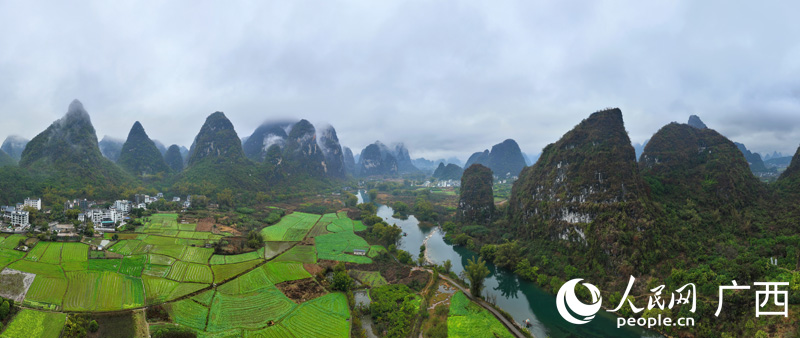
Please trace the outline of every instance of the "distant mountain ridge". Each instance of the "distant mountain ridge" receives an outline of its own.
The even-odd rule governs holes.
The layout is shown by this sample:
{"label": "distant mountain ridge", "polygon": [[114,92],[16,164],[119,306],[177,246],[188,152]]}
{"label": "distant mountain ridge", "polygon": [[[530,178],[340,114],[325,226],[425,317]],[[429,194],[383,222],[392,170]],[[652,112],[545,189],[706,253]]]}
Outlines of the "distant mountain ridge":
{"label": "distant mountain ridge", "polygon": [[9,135],[4,141],[0,149],[3,151],[17,162],[21,159],[22,154],[29,140],[23,137],[15,135]]}
{"label": "distant mountain ridge", "polygon": [[133,182],[132,178],[116,165],[101,154],[98,144],[97,137],[89,116],[80,101],[74,100],[69,106],[67,113],[60,119],[55,121],[45,130],[32,139],[26,146],[19,165],[38,175],[45,175],[47,179],[58,183],[63,186],[84,188],[89,185],[99,187],[110,185],[121,185]]}
{"label": "distant mountain ridge", "polygon": [[106,135],[98,144],[102,155],[107,158],[113,162],[117,162],[121,153],[125,140],[116,139]]}
{"label": "distant mountain ridge", "polygon": [[491,150],[486,150],[474,153],[470,156],[465,165],[467,167],[477,163],[486,166],[491,169],[495,176],[502,177],[518,176],[522,169],[526,167],[526,161],[518,144],[512,139],[507,139],[502,142],[493,146]]}
{"label": "distant mountain ridge", "polygon": [[118,161],[119,165],[130,173],[136,176],[143,175],[153,175],[159,173],[168,173],[170,170],[164,160],[163,156],[153,141],[149,138],[140,122],[136,121],[131,128],[126,141],[123,145]]}
{"label": "distant mountain ridge", "polygon": [[439,165],[432,175],[432,177],[441,180],[460,180],[464,170],[456,164],[451,163],[446,165],[442,162],[440,162]]}

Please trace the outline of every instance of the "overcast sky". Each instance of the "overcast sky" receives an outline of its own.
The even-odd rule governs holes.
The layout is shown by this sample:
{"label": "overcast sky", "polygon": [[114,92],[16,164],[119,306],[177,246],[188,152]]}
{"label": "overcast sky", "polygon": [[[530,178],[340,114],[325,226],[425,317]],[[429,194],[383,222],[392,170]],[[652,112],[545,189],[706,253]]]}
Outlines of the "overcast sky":
{"label": "overcast sky", "polygon": [[708,126],[755,151],[793,154],[800,140],[800,5],[791,2],[669,1],[496,1],[259,1],[247,2],[225,1],[2,1],[0,6],[0,139],[15,133],[30,139],[64,114],[71,100],[78,97],[89,112],[100,139],[105,135],[124,139],[135,120],[140,120],[151,138],[188,147],[209,113],[224,111],[242,137],[250,134],[262,121],[283,118],[305,118],[318,125],[329,123],[335,127],[342,143],[357,152],[378,138],[385,143],[405,142],[413,157],[467,156],[509,138],[516,139],[525,153],[537,153],[594,111],[607,107],[620,107],[632,142],[642,142],[671,120],[685,123],[691,113],[699,115]]}

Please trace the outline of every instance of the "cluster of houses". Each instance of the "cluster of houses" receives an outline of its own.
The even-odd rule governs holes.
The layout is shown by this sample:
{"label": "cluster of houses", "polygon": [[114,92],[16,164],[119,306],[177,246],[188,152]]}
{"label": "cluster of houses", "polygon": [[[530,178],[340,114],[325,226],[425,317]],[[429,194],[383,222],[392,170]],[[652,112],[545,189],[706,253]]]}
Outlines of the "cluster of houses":
{"label": "cluster of houses", "polygon": [[[163,193],[159,193],[155,196],[136,194],[133,201],[125,200],[117,200],[109,206],[104,205],[84,199],[75,199],[64,203],[64,210],[77,209],[81,211],[78,215],[78,221],[83,223],[90,222],[94,225],[96,231],[103,232],[114,232],[119,225],[123,225],[132,209],[146,209],[149,204],[164,198]],[[26,198],[23,203],[18,203],[13,206],[0,206],[0,220],[7,224],[0,227],[3,232],[11,232],[20,233],[28,231],[31,227],[29,208],[42,211],[42,199]],[[74,227],[70,224],[63,225],[63,230],[60,224],[51,224],[50,227],[60,234],[70,232],[67,228],[74,230]],[[185,210],[191,207],[191,196],[187,196],[182,205]],[[173,197],[172,202],[181,203],[181,197]]]}
{"label": "cluster of houses", "polygon": [[25,232],[30,226],[30,213],[26,209],[26,207],[38,210],[41,210],[42,204],[41,199],[26,198],[23,203],[18,203],[14,206],[0,206],[0,212],[2,215],[3,220],[10,225],[2,228],[3,231],[17,232]]}
{"label": "cluster of houses", "polygon": [[[134,197],[134,201],[136,208],[145,209],[148,204],[152,203],[164,198],[163,193],[159,193],[155,196],[151,196],[142,194],[136,194]],[[191,195],[188,195],[186,199],[183,202],[183,209],[188,209],[191,205]],[[176,196],[172,198],[172,202],[176,202],[181,203],[181,198]]]}
{"label": "cluster of houses", "polygon": [[426,181],[421,185],[429,188],[434,187],[444,188],[451,187],[460,187],[461,183],[460,180],[440,180],[432,182],[430,181]]}

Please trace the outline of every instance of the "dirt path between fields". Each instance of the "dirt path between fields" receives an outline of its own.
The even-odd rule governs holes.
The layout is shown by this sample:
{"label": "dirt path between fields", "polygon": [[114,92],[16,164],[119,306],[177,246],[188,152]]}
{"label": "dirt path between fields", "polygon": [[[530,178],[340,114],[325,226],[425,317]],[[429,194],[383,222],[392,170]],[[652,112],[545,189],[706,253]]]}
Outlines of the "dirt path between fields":
{"label": "dirt path between fields", "polygon": [[[521,338],[528,337],[522,333],[519,328],[488,303],[478,298],[472,296],[468,289],[466,289],[448,277],[441,274],[438,276],[463,292],[468,298],[489,311],[493,315],[516,337]],[[432,273],[432,271],[424,268],[415,267],[411,270],[420,270]]]}

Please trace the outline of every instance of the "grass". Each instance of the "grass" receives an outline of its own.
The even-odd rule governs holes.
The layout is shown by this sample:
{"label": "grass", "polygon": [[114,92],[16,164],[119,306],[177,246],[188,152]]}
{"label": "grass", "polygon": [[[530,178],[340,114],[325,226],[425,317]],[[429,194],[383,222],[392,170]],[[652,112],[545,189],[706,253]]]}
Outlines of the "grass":
{"label": "grass", "polygon": [[283,254],[274,259],[274,261],[284,261],[306,263],[313,264],[317,263],[316,250],[315,246],[308,246],[298,245],[293,247],[287,251]]}
{"label": "grass", "polygon": [[324,259],[349,262],[363,264],[368,264],[373,262],[369,257],[352,255],[353,249],[361,249],[366,250],[370,249],[370,245],[361,237],[350,231],[344,231],[320,236],[315,239],[317,249],[318,259]]}
{"label": "grass", "polygon": [[267,241],[301,241],[309,231],[316,223],[320,219],[320,215],[308,214],[299,212],[295,212],[283,217],[277,224],[266,227],[260,231],[266,242]]}
{"label": "grass", "polygon": [[66,314],[49,312],[43,312],[27,309],[22,309],[13,319],[8,326],[1,336],[5,338],[27,338],[31,337],[54,338],[58,338],[66,321]]}
{"label": "grass", "polygon": [[447,321],[448,337],[474,337],[478,336],[513,337],[506,327],[490,313],[476,304],[472,303],[463,293],[459,291],[451,298],[450,311]]}

